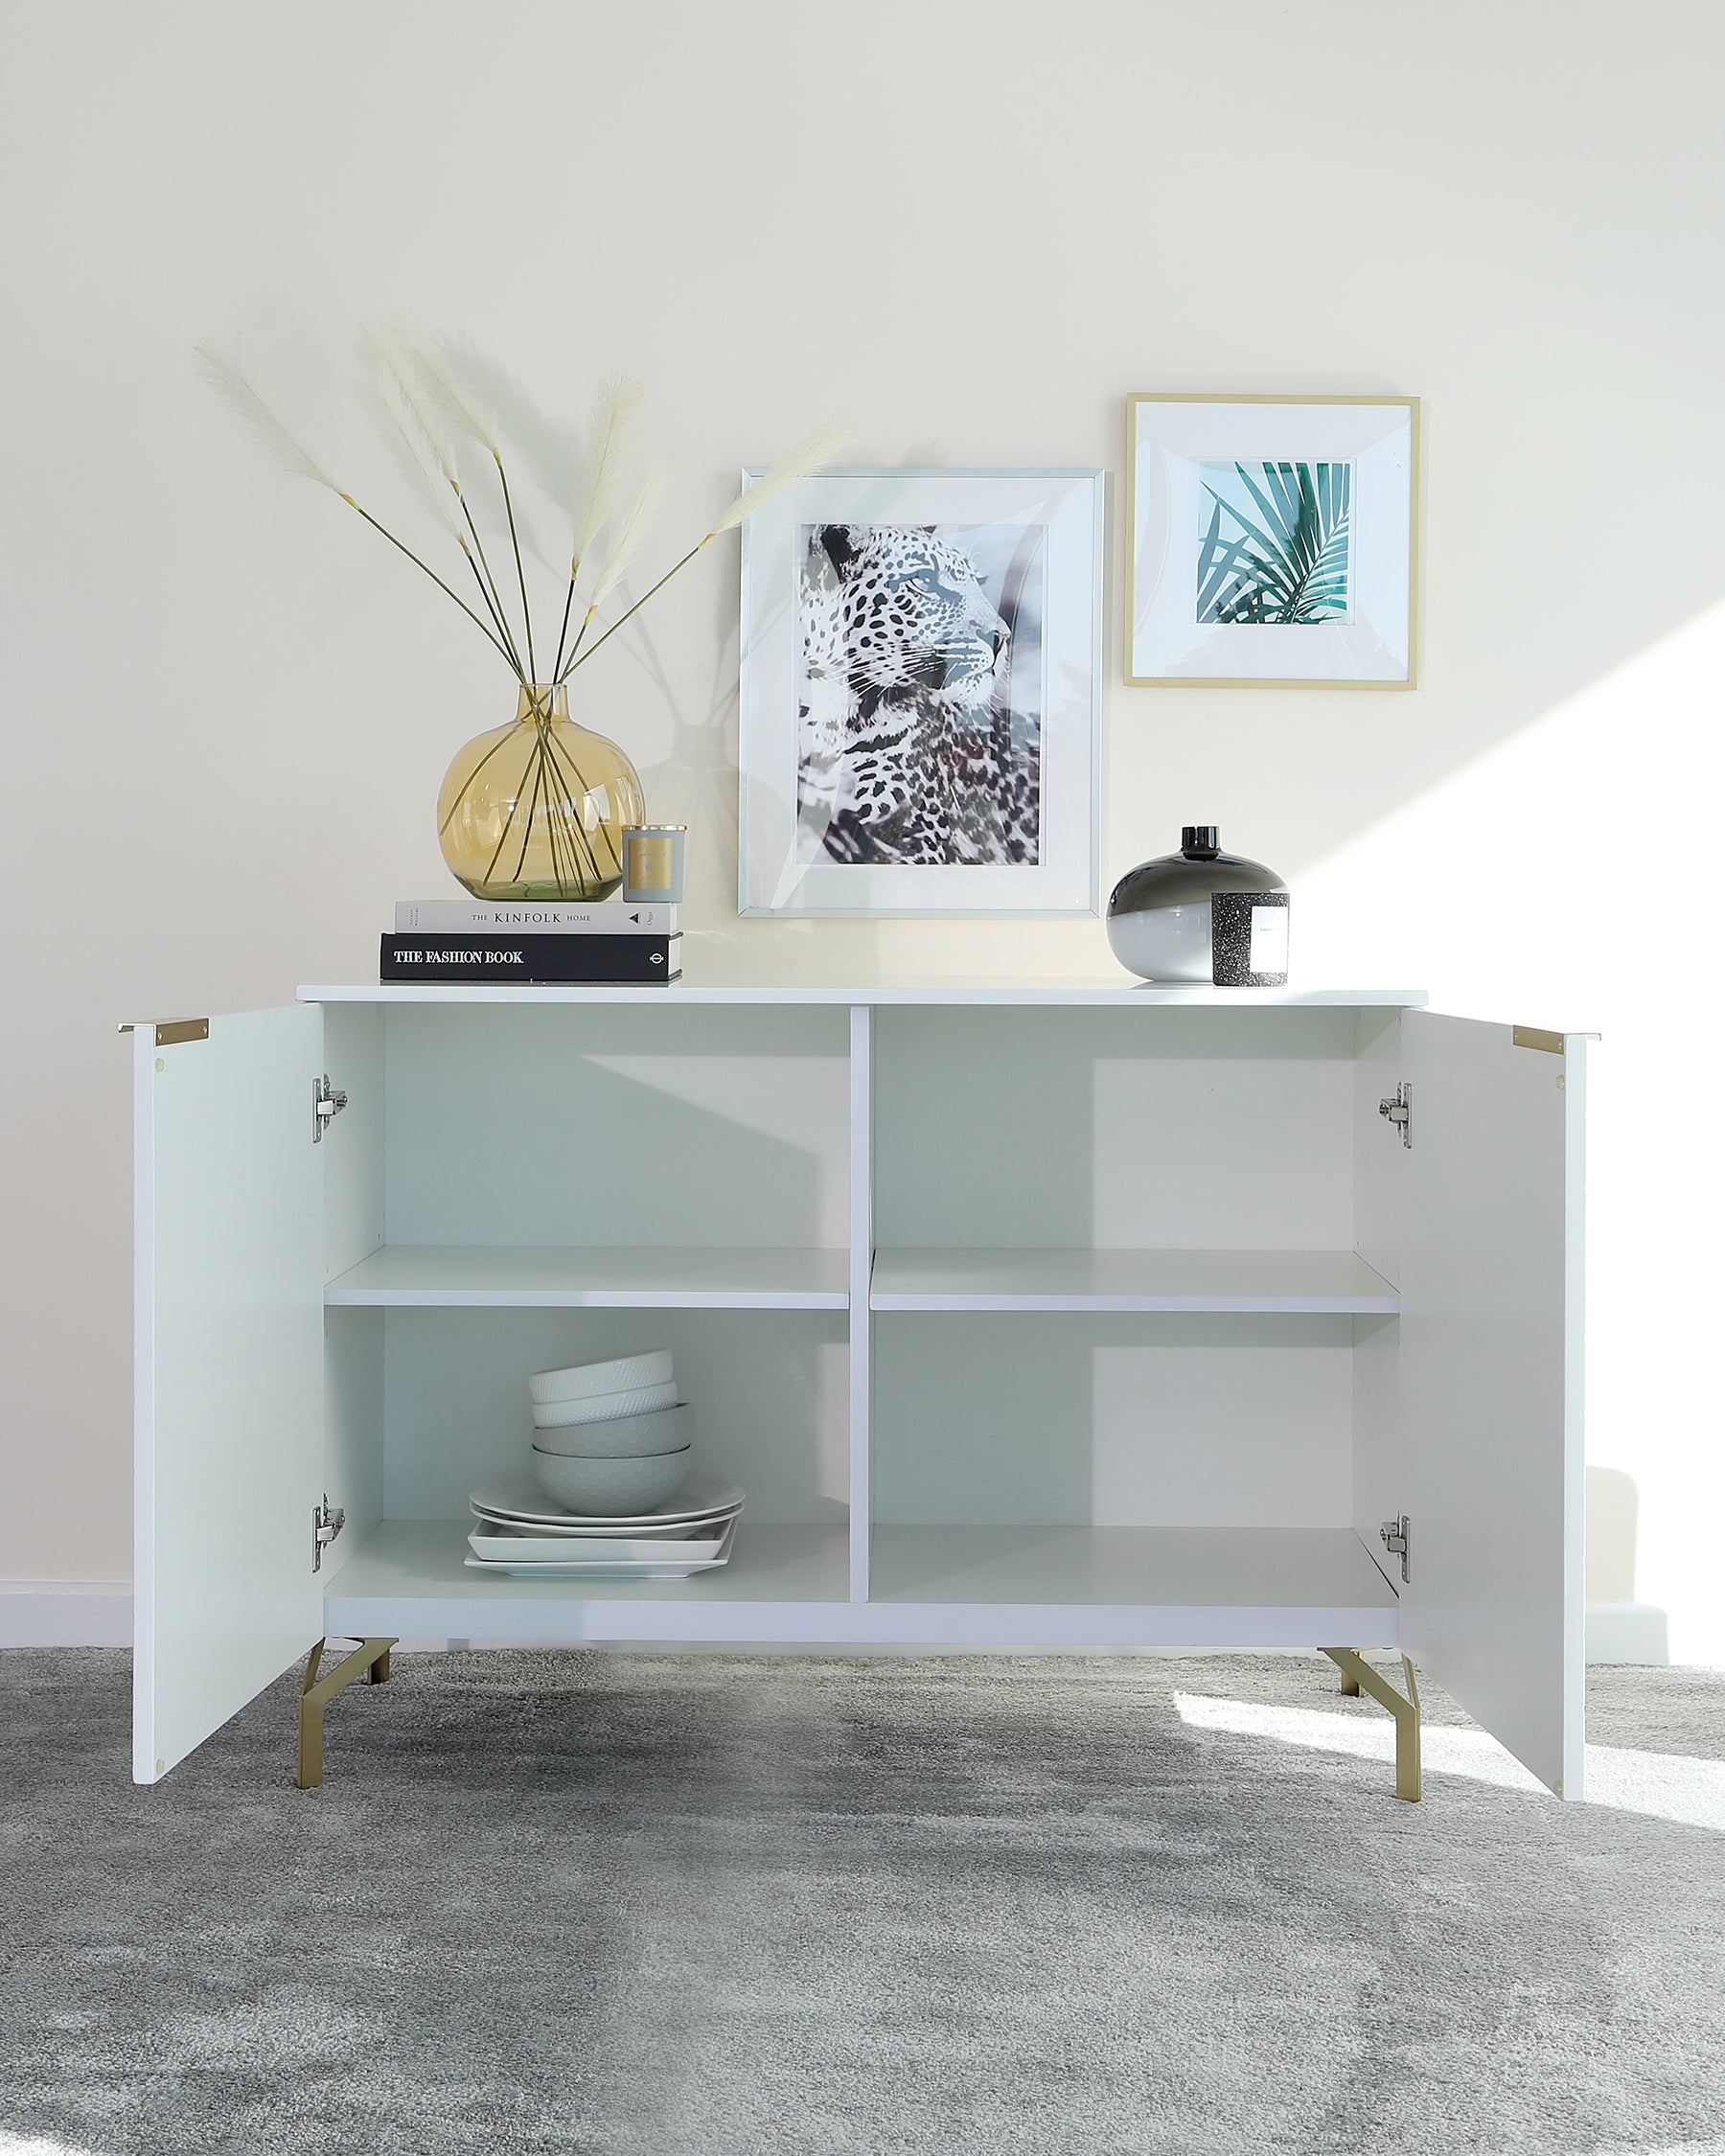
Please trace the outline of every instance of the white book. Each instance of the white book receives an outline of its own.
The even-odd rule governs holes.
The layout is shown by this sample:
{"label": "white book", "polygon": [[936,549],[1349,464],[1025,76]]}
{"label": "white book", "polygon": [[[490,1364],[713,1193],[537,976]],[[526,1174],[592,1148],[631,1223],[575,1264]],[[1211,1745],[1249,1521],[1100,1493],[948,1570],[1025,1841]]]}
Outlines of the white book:
{"label": "white book", "polygon": [[459,901],[397,902],[395,913],[396,933],[479,934],[507,930],[521,934],[624,935],[672,935],[679,932],[677,904],[632,903],[614,899],[588,905],[544,902],[485,902],[471,899]]}

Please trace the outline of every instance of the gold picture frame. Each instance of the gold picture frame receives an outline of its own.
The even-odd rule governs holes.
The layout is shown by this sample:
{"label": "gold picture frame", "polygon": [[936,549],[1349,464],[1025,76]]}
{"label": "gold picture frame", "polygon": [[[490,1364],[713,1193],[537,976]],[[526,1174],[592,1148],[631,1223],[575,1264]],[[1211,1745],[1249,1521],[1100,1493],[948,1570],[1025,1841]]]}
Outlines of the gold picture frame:
{"label": "gold picture frame", "polygon": [[[1126,686],[1160,688],[1258,688],[1410,690],[1419,686],[1420,535],[1423,413],[1420,399],[1412,396],[1141,392],[1126,399],[1126,600],[1123,630],[1123,664]],[[1323,444],[1327,424],[1340,448],[1301,447],[1301,458],[1349,462],[1375,423],[1364,418],[1350,429],[1343,417],[1346,408],[1362,414],[1405,413],[1405,481],[1391,450],[1373,486],[1385,497],[1405,484],[1406,507],[1398,516],[1392,498],[1378,503],[1379,542],[1391,573],[1386,580],[1374,566],[1374,580],[1383,585],[1390,635],[1406,637],[1402,671],[1367,675],[1358,666],[1378,660],[1373,642],[1396,659],[1397,648],[1368,622],[1357,638],[1338,633],[1355,626],[1352,616],[1294,627],[1270,622],[1272,634],[1326,634],[1326,644],[1309,654],[1320,663],[1333,652],[1337,671],[1262,674],[1155,667],[1157,626],[1140,603],[1168,615],[1183,588],[1170,515],[1160,529],[1140,525],[1144,411],[1204,408],[1185,424],[1183,440],[1202,443],[1214,407],[1301,408],[1315,415],[1304,426],[1289,429],[1303,445]],[[1253,627],[1182,620],[1181,629],[1211,628],[1202,651],[1241,651],[1239,636],[1262,636],[1262,616]],[[1200,464],[1237,458],[1228,429],[1215,430],[1214,446],[1177,458],[1164,430],[1158,447],[1172,460]],[[1142,553],[1149,539],[1160,539],[1162,550],[1148,592]],[[1274,463],[1289,456],[1289,450],[1254,447],[1251,454]],[[1405,586],[1400,575],[1400,547],[1406,542]],[[1368,444],[1374,452],[1392,438],[1387,435]],[[1201,543],[1194,519],[1193,561]]]}

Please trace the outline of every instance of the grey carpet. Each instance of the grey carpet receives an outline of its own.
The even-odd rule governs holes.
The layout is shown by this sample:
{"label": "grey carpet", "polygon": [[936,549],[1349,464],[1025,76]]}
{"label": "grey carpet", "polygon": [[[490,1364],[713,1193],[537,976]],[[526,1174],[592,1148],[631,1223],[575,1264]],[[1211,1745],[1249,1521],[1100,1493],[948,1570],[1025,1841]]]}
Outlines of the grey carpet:
{"label": "grey carpet", "polygon": [[[1396,1804],[1380,1762],[1183,1721],[1175,1692],[1365,1717],[1316,1659],[840,1661],[471,1653],[400,1658],[395,1681],[332,1706],[328,1786],[292,1789],[293,1682],[275,1687],[155,1790],[128,1784],[125,1656],[0,1655],[6,1760],[0,1790],[0,2145],[126,2156],[231,2149],[251,2156],[563,2156],[563,2151],[866,2156],[1237,2156],[1244,2151],[1568,2155],[1725,2148],[1725,1832],[1440,1775],[1419,1808]],[[1596,1672],[1592,1734],[1609,1744],[1719,1759],[1725,1676],[1688,1672]]]}

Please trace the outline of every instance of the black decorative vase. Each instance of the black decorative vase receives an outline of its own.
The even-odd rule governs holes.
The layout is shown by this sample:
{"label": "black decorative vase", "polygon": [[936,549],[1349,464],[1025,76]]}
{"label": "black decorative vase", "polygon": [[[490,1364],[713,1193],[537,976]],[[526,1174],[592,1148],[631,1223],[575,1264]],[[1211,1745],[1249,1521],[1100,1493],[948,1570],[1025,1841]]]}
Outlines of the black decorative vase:
{"label": "black decorative vase", "polygon": [[1289,895],[1281,880],[1260,863],[1220,852],[1216,826],[1184,827],[1180,853],[1146,861],[1120,878],[1108,902],[1107,929],[1115,955],[1127,970],[1149,981],[1249,987],[1281,986],[1287,982]]}

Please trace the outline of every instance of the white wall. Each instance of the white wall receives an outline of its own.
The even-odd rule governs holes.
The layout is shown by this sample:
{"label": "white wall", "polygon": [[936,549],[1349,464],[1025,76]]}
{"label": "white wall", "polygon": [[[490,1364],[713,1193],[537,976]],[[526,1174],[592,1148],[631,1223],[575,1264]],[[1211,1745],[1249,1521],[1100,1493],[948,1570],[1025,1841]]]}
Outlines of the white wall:
{"label": "white wall", "polygon": [[[1725,1503],[1710,1305],[1718,1282],[1716,736],[1725,626],[1725,524],[1712,501],[1722,455],[1720,15],[1707,3],[1254,0],[1229,11],[1163,0],[578,5],[548,0],[105,4],[12,11],[5,156],[4,818],[9,1094],[1,1577],[120,1578],[127,1566],[127,1135],[118,1019],[281,1000],[302,980],[367,977],[391,900],[443,887],[429,808],[448,755],[513,702],[480,641],[331,498],[274,477],[194,382],[189,345],[242,333],[329,437],[356,444],[336,387],[356,319],[400,313],[472,333],[553,401],[579,404],[604,363],[638,359],[680,472],[664,537],[698,533],[735,471],[837,407],[857,411],[866,460],[1100,464],[1119,471],[1128,389],[1416,391],[1429,401],[1425,685],[1412,696],[1110,690],[1104,837],[1111,876],[1202,819],[1290,877],[1306,976],[1430,985],[1451,1006],[1607,1033],[1598,1060],[1594,1451],[1640,1486],[1640,1596],[1668,1609],[1677,1658],[1725,1660],[1706,1522]],[[1107,958],[1096,923],[741,924],[733,914],[734,559],[715,551],[586,677],[586,716],[636,755],[656,814],[695,822],[692,973],[1096,970]]]}

